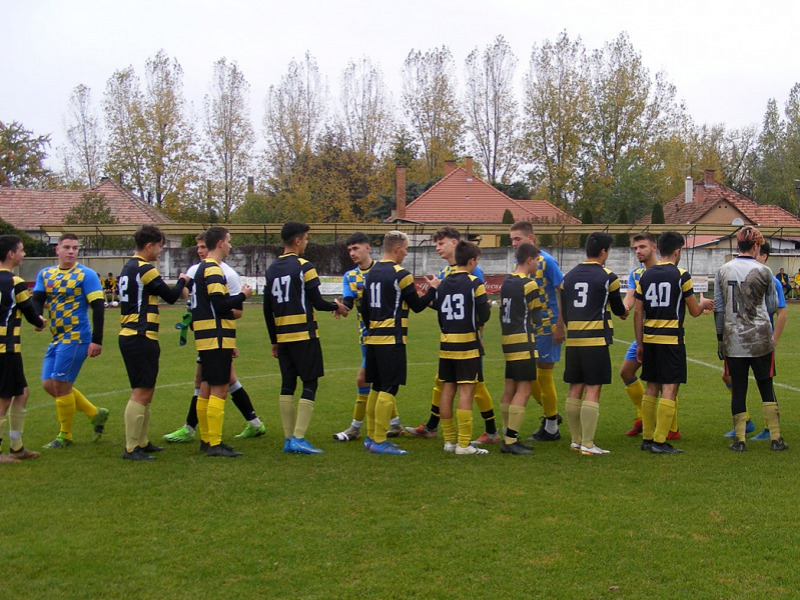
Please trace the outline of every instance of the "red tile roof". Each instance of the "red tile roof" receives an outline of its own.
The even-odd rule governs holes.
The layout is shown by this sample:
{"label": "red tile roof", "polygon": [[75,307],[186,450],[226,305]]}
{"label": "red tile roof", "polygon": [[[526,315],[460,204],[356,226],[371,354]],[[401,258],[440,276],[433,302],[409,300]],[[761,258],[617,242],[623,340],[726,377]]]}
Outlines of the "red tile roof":
{"label": "red tile roof", "polygon": [[91,190],[50,190],[24,189],[0,187],[0,218],[17,228],[26,231],[36,231],[43,225],[62,225],[69,212],[82,198],[87,191],[96,191],[103,194],[111,212],[120,224],[157,224],[173,222],[170,218],[145,202],[116,182],[107,180]]}
{"label": "red tile roof", "polygon": [[580,220],[544,200],[517,200],[509,197],[474,175],[470,177],[464,167],[458,167],[405,207],[405,214],[401,219],[420,223],[435,222],[464,223],[501,223],[505,210],[509,209],[516,220],[526,220],[542,223],[546,222],[576,224],[580,224]]}

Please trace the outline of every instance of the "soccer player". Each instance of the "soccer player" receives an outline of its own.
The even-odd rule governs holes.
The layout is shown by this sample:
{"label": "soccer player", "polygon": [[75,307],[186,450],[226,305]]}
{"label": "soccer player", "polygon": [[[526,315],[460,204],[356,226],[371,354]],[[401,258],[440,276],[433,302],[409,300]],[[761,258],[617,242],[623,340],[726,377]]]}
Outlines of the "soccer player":
{"label": "soccer player", "polygon": [[746,450],[745,431],[747,418],[746,413],[746,399],[749,373],[751,368],[762,399],[762,405],[771,441],[771,451],[782,451],[788,448],[781,436],[778,404],[773,390],[774,362],[774,340],[769,315],[777,310],[777,295],[774,277],[770,269],[756,260],[765,241],[759,230],[751,226],[744,226],[737,235],[738,256],[723,265],[715,275],[715,320],[718,343],[718,355],[725,363],[725,373],[731,377],[732,386],[731,405],[736,440],[728,446],[732,451],[741,452]]}
{"label": "soccer player", "polygon": [[[480,329],[489,318],[491,310],[483,283],[473,275],[481,250],[474,244],[460,240],[455,249],[456,270],[443,279],[437,289],[433,306],[438,312],[438,321],[441,330],[438,375],[442,382],[440,411],[445,451],[461,455],[477,455],[488,454],[488,450],[471,444],[473,424],[472,409],[475,390],[481,370],[481,350]],[[453,416],[453,403],[458,390],[458,400],[455,422]],[[456,435],[456,421],[459,427]]]}
{"label": "soccer player", "polygon": [[228,392],[233,358],[236,348],[236,326],[233,310],[242,310],[244,300],[250,297],[252,293],[250,286],[243,284],[239,293],[231,297],[220,263],[224,261],[231,249],[230,234],[226,228],[213,226],[206,230],[205,237],[208,255],[199,265],[193,279],[194,293],[194,304],[191,310],[196,349],[199,353],[202,375],[201,389],[197,401],[197,413],[201,439],[201,449],[210,457],[236,457],[242,455],[231,447],[222,443],[225,398]]}
{"label": "soccer player", "polygon": [[[500,441],[500,436],[497,431],[495,415],[491,396],[483,379],[482,368],[478,382],[475,387],[474,398],[484,420],[485,430],[474,444],[494,443]],[[434,233],[432,237],[437,253],[448,264],[441,268],[437,275],[438,280],[442,280],[457,270],[455,255],[455,249],[460,240],[460,233],[455,227],[445,226]],[[406,432],[415,437],[430,438],[436,437],[440,416],[439,411],[442,389],[442,381],[437,373],[434,380],[434,384],[430,416],[427,422],[416,427],[407,427]],[[484,284],[485,278],[479,264],[473,274]]]}
{"label": "soccer player", "polygon": [[[44,356],[41,379],[44,390],[55,399],[60,431],[56,438],[44,447],[50,449],[62,449],[72,444],[72,431],[75,412],[80,411],[89,418],[94,430],[94,441],[100,440],[109,414],[108,409],[96,407],[73,385],[86,358],[99,356],[102,351],[104,316],[104,303],[101,283],[97,273],[77,262],[79,243],[76,234],[65,233],[60,238],[55,250],[58,261],[56,266],[44,268],[38,273],[33,292],[33,302],[40,314],[47,308],[52,339]],[[89,323],[89,305],[92,310],[92,324]]]}
{"label": "soccer player", "polygon": [[675,402],[680,384],[686,382],[686,355],[683,324],[686,310],[695,318],[707,311],[714,309],[713,299],[702,298],[699,304],[695,297],[690,273],[677,267],[680,260],[684,239],[679,233],[667,231],[660,235],[658,245],[661,261],[644,272],[636,285],[634,325],[637,345],[637,361],[642,363],[642,377],[647,383],[642,403],[643,441],[640,449],[657,454],[674,454],[683,453],[665,440],[675,412]]}
{"label": "soccer player", "polygon": [[107,277],[103,281],[103,289],[105,296],[105,306],[108,306],[110,304],[118,297],[117,292],[117,281],[112,272],[109,272]]}
{"label": "soccer player", "polygon": [[602,385],[611,383],[611,365],[609,347],[613,342],[613,324],[608,309],[623,320],[628,316],[628,310],[622,301],[618,276],[604,266],[608,258],[612,240],[610,235],[594,231],[587,238],[585,248],[587,260],[573,268],[564,278],[561,293],[561,306],[567,333],[564,381],[570,385],[566,404],[566,412],[571,438],[570,450],[585,456],[609,454],[608,450],[602,449],[594,444],[594,437],[599,416],[599,403]]}
{"label": "soccer player", "polygon": [[152,225],[143,225],[134,233],[135,253],[122,269],[118,281],[121,329],[119,335],[119,346],[132,390],[124,415],[126,443],[123,458],[136,461],[153,460],[152,453],[164,450],[148,440],[150,409],[159,368],[160,347],[158,342],[159,318],[158,297],[173,305],[179,298],[186,283],[190,281],[188,276],[181,274],[177,283],[172,289],[163,281],[156,267],[151,264],[161,253],[165,239],[161,230]]}
{"label": "soccer player", "polygon": [[[540,427],[525,441],[555,441],[561,438],[559,427],[562,419],[558,411],[557,395],[553,374],[555,363],[561,359],[561,345],[565,338],[564,322],[559,318],[561,311],[561,297],[559,292],[563,279],[563,275],[555,259],[540,248],[537,270],[533,277],[536,281],[542,295],[542,324],[537,328],[536,345],[538,354],[537,367],[537,378],[531,384],[533,397],[543,406],[544,414]],[[510,234],[512,246],[515,250],[523,243],[537,244],[532,225],[529,221],[521,221],[511,225]]]}
{"label": "soccer player", "polygon": [[785,272],[783,267],[781,267],[778,274],[776,276],[779,282],[782,293],[785,297],[788,293],[790,288],[788,275]]}
{"label": "soccer player", "polygon": [[[324,375],[323,358],[313,309],[332,312],[336,315],[347,316],[348,308],[338,299],[332,302],[324,300],[320,293],[320,282],[313,264],[301,257],[307,245],[309,227],[306,223],[288,222],[282,226],[281,235],[285,251],[269,267],[266,274],[263,311],[272,346],[272,356],[278,359],[282,378],[279,405],[281,419],[285,437],[283,451],[304,454],[318,454],[324,452],[304,439],[313,413],[319,378]],[[303,387],[295,411],[294,396],[299,376]]]}
{"label": "soccer player", "polygon": [[533,454],[533,449],[517,439],[524,419],[527,403],[531,393],[531,381],[536,380],[536,358],[535,333],[537,324],[541,322],[541,310],[540,291],[536,282],[532,277],[538,268],[539,249],[532,243],[522,243],[516,250],[516,267],[514,272],[506,278],[501,287],[500,319],[502,335],[502,343],[505,361],[505,384],[500,406],[504,427],[504,439],[500,453],[523,455]]}
{"label": "soccer player", "polygon": [[24,371],[21,353],[20,327],[22,315],[40,332],[46,323],[34,308],[26,282],[13,273],[13,269],[20,265],[25,255],[22,239],[15,235],[0,235],[0,342],[2,346],[0,353],[0,443],[1,443],[7,417],[9,422],[10,454],[6,455],[0,454],[0,464],[15,463],[22,459],[37,458],[41,453],[25,449],[22,442],[22,436],[29,390]]}
{"label": "soccer player", "polygon": [[[364,277],[375,263],[370,254],[369,238],[363,232],[355,232],[346,241],[345,245],[351,260],[355,263],[356,267],[343,274],[343,303],[351,310],[358,304],[363,293]],[[365,330],[363,321],[359,312],[358,316],[359,332],[359,341],[362,357],[362,362],[356,378],[357,394],[351,425],[346,429],[333,435],[334,440],[345,442],[360,439],[360,429],[366,414],[366,404],[370,389],[365,379],[365,367],[366,349],[364,344]],[[405,432],[403,428],[395,405],[386,437],[397,437]]]}
{"label": "soccer player", "polygon": [[407,452],[387,440],[386,434],[399,386],[405,384],[407,371],[406,342],[408,311],[420,312],[433,300],[440,280],[429,275],[425,278],[430,287],[422,297],[417,294],[412,275],[401,265],[408,252],[408,237],[400,231],[393,230],[384,235],[382,259],[373,266],[365,277],[364,290],[359,307],[367,332],[365,340],[366,349],[365,380],[372,385],[367,402],[367,436],[364,445],[371,453],[403,455]]}
{"label": "soccer player", "polygon": [[[266,431],[265,427],[258,416],[247,392],[236,376],[235,369],[232,364],[229,390],[233,403],[242,415],[246,422],[244,430],[234,437],[239,438],[253,438],[265,435]],[[192,442],[198,424],[198,420],[196,407],[201,385],[202,371],[201,365],[197,361],[195,373],[194,389],[186,419],[185,424],[174,431],[163,436],[164,440],[171,443]],[[223,260],[220,264],[228,286],[229,294],[235,297],[241,290],[241,280],[237,272]],[[196,236],[198,255],[202,261],[207,257],[208,251],[205,241],[205,232]],[[187,276],[193,280],[199,264],[190,267],[187,271]],[[188,306],[190,310],[194,300],[194,288],[189,294]],[[241,318],[242,310],[232,309],[235,320]]]}
{"label": "soccer player", "polygon": [[800,269],[798,269],[798,272],[794,275],[793,284],[792,288],[795,293],[794,297],[797,297],[797,294],[800,293]]}

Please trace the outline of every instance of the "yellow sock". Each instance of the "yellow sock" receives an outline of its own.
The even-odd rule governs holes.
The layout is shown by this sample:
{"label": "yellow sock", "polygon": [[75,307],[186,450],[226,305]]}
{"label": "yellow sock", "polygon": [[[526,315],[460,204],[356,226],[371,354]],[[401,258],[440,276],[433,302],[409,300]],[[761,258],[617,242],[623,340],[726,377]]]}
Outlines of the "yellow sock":
{"label": "yellow sock", "polygon": [[457,409],[456,412],[456,418],[458,426],[458,445],[463,448],[466,448],[470,443],[472,439],[473,425],[473,416],[471,410]]}
{"label": "yellow sock", "polygon": [[145,408],[145,413],[140,435],[139,436],[139,445],[142,447],[146,447],[149,442],[148,436],[150,417],[150,407],[148,404]]}
{"label": "yellow sock", "polygon": [[565,411],[572,442],[579,444],[582,442],[582,427],[581,422],[582,400],[579,398],[566,398]]}
{"label": "yellow sock", "polygon": [[279,409],[282,426],[285,438],[288,439],[292,436],[295,426],[295,416],[294,399],[292,395],[279,395]]}
{"label": "yellow sock", "polygon": [[554,417],[558,413],[557,402],[557,394],[555,386],[553,369],[537,369],[537,380],[541,389],[541,401],[544,412],[546,418]]}
{"label": "yellow sock", "polygon": [[678,397],[676,397],[674,401],[675,403],[675,411],[669,430],[671,432],[676,432],[678,431],[677,408],[678,401]]}
{"label": "yellow sock", "polygon": [[734,433],[734,437],[736,441],[746,441],[746,434],[747,412],[743,413],[738,413],[733,415]]}
{"label": "yellow sock", "polygon": [[[508,413],[507,420],[507,430],[504,438],[505,444],[512,444],[518,441],[518,433],[521,429],[524,419],[526,410],[525,406],[517,405],[506,405]],[[514,438],[508,435],[509,431],[514,433]]]}
{"label": "yellow sock", "polygon": [[653,440],[654,438],[657,418],[657,407],[658,399],[652,396],[644,395],[642,401],[642,435],[644,440]]}
{"label": "yellow sock", "polygon": [[73,387],[72,392],[75,398],[75,410],[83,413],[91,419],[95,417],[98,411],[97,407],[90,402],[80,391]]}
{"label": "yellow sock", "polygon": [[588,447],[594,446],[594,437],[599,417],[599,405],[597,402],[583,401],[581,408],[580,416],[581,422],[581,444]]}
{"label": "yellow sock", "polygon": [[146,407],[132,400],[128,400],[124,414],[125,432],[126,444],[125,442],[126,451],[131,452],[135,450],[140,444],[140,435],[145,417]]}
{"label": "yellow sock", "polygon": [[208,402],[207,414],[208,428],[208,442],[210,446],[215,446],[221,443],[224,418],[224,409],[225,399],[210,395]]}
{"label": "yellow sock", "polygon": [[771,440],[776,440],[781,437],[780,426],[779,408],[777,402],[763,402],[763,408],[765,421],[769,430]]}
{"label": "yellow sock", "polygon": [[[531,380],[531,395],[538,404],[542,406],[542,398],[541,387],[538,380]],[[537,378],[538,376],[538,368],[537,370]]]}
{"label": "yellow sock", "polygon": [[674,400],[666,399],[662,397],[658,402],[657,411],[657,415],[655,431],[653,440],[657,443],[664,443],[674,416],[675,408],[676,404]]}
{"label": "yellow sock", "polygon": [[375,410],[375,428],[373,440],[377,443],[381,443],[387,440],[386,433],[389,427],[392,411],[392,407],[395,401],[394,396],[386,392],[379,392],[376,403]]}
{"label": "yellow sock", "polygon": [[358,393],[353,414],[353,420],[360,422],[364,421],[366,413],[366,407],[368,396],[368,394],[362,394]]}
{"label": "yellow sock", "polygon": [[644,387],[640,379],[637,376],[634,380],[625,384],[625,390],[636,409],[636,418],[640,420],[642,419],[642,399],[644,395]]}
{"label": "yellow sock", "polygon": [[198,420],[198,427],[201,441],[208,443],[209,439],[208,436],[209,428],[207,416],[208,406],[209,400],[198,396],[196,405],[196,409]]}
{"label": "yellow sock", "polygon": [[72,432],[75,410],[75,398],[72,392],[64,396],[60,396],[55,399],[58,418],[60,425],[60,433],[64,434],[66,439],[72,439]]}
{"label": "yellow sock", "polygon": [[481,413],[485,413],[489,411],[493,411],[493,402],[490,394],[485,382],[478,382],[475,387],[474,398],[475,403]]}
{"label": "yellow sock", "polygon": [[506,431],[509,427],[509,407],[512,406],[508,403],[505,403],[501,401],[500,406],[500,410],[503,428],[502,432],[505,436]]}
{"label": "yellow sock", "polygon": [[457,434],[455,422],[453,418],[442,418],[440,421],[443,437],[446,442],[455,443],[457,439]]}
{"label": "yellow sock", "polygon": [[[9,432],[9,440],[11,449],[16,451],[23,447],[22,436],[26,412],[26,408],[17,406],[13,404],[9,408],[8,412]],[[3,428],[3,424],[0,424],[0,438],[2,438]]]}
{"label": "yellow sock", "polygon": [[375,414],[379,392],[375,390],[371,390],[368,396],[366,408],[367,432],[367,436],[374,441],[374,437],[376,428],[376,412]]}
{"label": "yellow sock", "polygon": [[298,400],[296,421],[293,435],[298,439],[302,439],[304,438],[314,410],[314,401],[305,398],[301,398]]}

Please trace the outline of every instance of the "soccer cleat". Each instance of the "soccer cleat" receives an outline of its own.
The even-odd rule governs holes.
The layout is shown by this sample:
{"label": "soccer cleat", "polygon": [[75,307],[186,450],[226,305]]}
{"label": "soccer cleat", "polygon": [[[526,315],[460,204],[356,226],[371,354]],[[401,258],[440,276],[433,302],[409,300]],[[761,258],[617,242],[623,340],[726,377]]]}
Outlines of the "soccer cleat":
{"label": "soccer cleat", "polygon": [[201,452],[207,452],[210,446],[209,443],[201,440],[199,448],[200,453]]}
{"label": "soccer cleat", "polygon": [[55,439],[48,444],[43,447],[46,449],[62,449],[72,445],[73,441],[70,439],[66,438],[66,434],[60,432]]}
{"label": "soccer cleat", "polygon": [[489,453],[488,449],[479,448],[470,444],[466,447],[458,446],[455,449],[454,453],[457,455],[484,455]]}
{"label": "soccer cleat", "polygon": [[414,437],[429,439],[437,437],[437,429],[429,429],[426,424],[421,424],[417,427],[405,427],[406,433]]}
{"label": "soccer cleat", "polygon": [[148,441],[147,445],[139,447],[142,451],[149,454],[164,451],[165,449],[164,447],[160,447],[155,445]]}
{"label": "soccer cleat", "polygon": [[333,437],[336,441],[345,442],[350,441],[354,441],[360,439],[360,428],[359,428],[352,425],[345,430],[334,434],[333,433]]}
{"label": "soccer cleat", "polygon": [[242,455],[242,453],[236,451],[230,446],[221,443],[214,446],[209,446],[206,455],[209,457],[227,457],[234,458]]}
{"label": "soccer cleat", "polygon": [[39,452],[28,450],[23,447],[18,450],[10,449],[10,456],[15,459],[20,460],[35,458],[42,456]]}
{"label": "soccer cleat", "polygon": [[18,459],[13,457],[13,456],[2,454],[0,454],[0,464],[9,464],[18,463],[19,461]]}
{"label": "soccer cleat", "polygon": [[295,453],[304,454],[320,454],[324,452],[323,450],[315,447],[304,438],[297,438],[292,436],[290,443],[290,451]]}
{"label": "soccer cleat", "polygon": [[666,442],[662,443],[658,443],[653,441],[650,447],[650,452],[654,454],[679,454],[683,453],[683,450],[675,448]]}
{"label": "soccer cleat", "polygon": [[292,452],[291,445],[291,440],[290,438],[286,438],[284,442],[283,448],[283,452],[286,453],[290,453]]}
{"label": "soccer cleat", "polygon": [[735,441],[729,445],[728,449],[735,452],[742,452],[746,451],[746,445],[745,441]]}
{"label": "soccer cleat", "polygon": [[399,437],[405,434],[405,430],[403,426],[399,424],[390,425],[390,429],[386,431],[387,438],[394,438]]}
{"label": "soccer cleat", "polygon": [[576,442],[571,442],[569,450],[571,452],[578,453],[580,452],[581,444],[580,444]]}
{"label": "soccer cleat", "polygon": [[754,441],[765,441],[770,439],[769,429],[765,428],[757,434],[749,438],[749,440]]}
{"label": "soccer cleat", "polygon": [[650,451],[652,446],[654,442],[653,440],[643,440],[641,444],[640,449],[643,451]]}
{"label": "soccer cleat", "polygon": [[138,461],[143,461],[154,460],[157,458],[150,455],[143,451],[141,447],[136,447],[133,451],[129,452],[125,449],[122,456],[123,459]]}
{"label": "soccer cleat", "polygon": [[264,436],[266,432],[265,426],[263,423],[257,427],[252,426],[250,423],[247,423],[245,429],[241,433],[234,436],[236,438],[254,438]]}
{"label": "soccer cleat", "polygon": [[363,446],[365,450],[370,450],[371,446],[375,443],[373,439],[368,436],[366,436],[364,441]]}
{"label": "soccer cleat", "polygon": [[378,454],[397,455],[406,455],[407,451],[404,450],[393,444],[387,440],[381,443],[377,443],[373,442],[369,449],[370,453]]}
{"label": "soccer cleat", "polygon": [[[560,431],[556,431],[555,433],[550,433],[546,431],[546,418],[542,416],[540,427],[530,436],[525,440],[529,442],[541,441],[539,442],[556,441],[561,439]],[[562,418],[560,414],[556,414],[556,420],[559,426],[562,422]]]}
{"label": "soccer cleat", "polygon": [[[747,434],[751,433],[755,430],[755,426],[754,422],[749,418],[746,423],[745,433]],[[723,435],[726,438],[735,438],[735,429],[733,429]]]}
{"label": "soccer cleat", "polygon": [[667,440],[679,440],[683,437],[682,436],[679,430],[675,430],[677,431],[669,431],[666,437]]}
{"label": "soccer cleat", "polygon": [[163,438],[166,442],[173,443],[180,443],[191,442],[194,438],[194,431],[189,430],[185,425],[173,432],[165,435],[164,434]]}
{"label": "soccer cleat", "polygon": [[93,426],[94,432],[94,436],[93,441],[99,441],[103,433],[105,424],[109,416],[109,409],[98,407],[98,412],[90,421]]}
{"label": "soccer cleat", "polygon": [[501,453],[516,455],[529,455],[533,454],[533,450],[529,447],[527,447],[518,441],[511,444],[503,443],[500,448]]}
{"label": "soccer cleat", "polygon": [[478,445],[496,443],[501,441],[501,437],[499,433],[495,432],[496,433],[491,434],[484,432],[475,440],[470,443]]}
{"label": "soccer cleat", "polygon": [[580,455],[582,456],[601,455],[610,454],[610,451],[606,450],[600,448],[595,445],[589,447],[582,445],[580,447]]}
{"label": "soccer cleat", "polygon": [[444,452],[454,453],[457,446],[457,444],[453,442],[445,441],[443,448]]}
{"label": "soccer cleat", "polygon": [[772,451],[782,451],[788,449],[788,445],[784,442],[783,438],[779,438],[771,441],[771,447],[770,445]]}
{"label": "soccer cleat", "polygon": [[642,433],[643,427],[641,419],[635,419],[633,427],[624,434],[629,437],[634,437],[639,435]]}

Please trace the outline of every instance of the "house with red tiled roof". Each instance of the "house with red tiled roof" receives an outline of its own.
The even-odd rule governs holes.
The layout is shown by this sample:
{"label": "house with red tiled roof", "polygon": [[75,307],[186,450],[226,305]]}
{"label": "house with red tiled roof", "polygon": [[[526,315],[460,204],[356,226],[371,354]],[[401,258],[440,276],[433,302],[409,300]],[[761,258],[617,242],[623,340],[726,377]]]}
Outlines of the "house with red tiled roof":
{"label": "house with red tiled roof", "polygon": [[408,205],[405,204],[405,170],[402,166],[397,169],[397,188],[398,199],[397,206],[390,220],[420,223],[501,223],[506,210],[510,211],[516,221],[531,221],[537,223],[550,223],[581,224],[580,220],[544,200],[520,200],[511,198],[476,176],[473,171],[473,159],[468,156],[465,160],[465,167],[457,167],[454,161],[448,161],[445,166],[445,176]]}
{"label": "house with red tiled roof", "polygon": [[82,201],[84,194],[90,191],[98,192],[103,195],[112,215],[122,224],[158,224],[171,223],[172,219],[111,179],[104,178],[101,184],[89,190],[56,190],[24,189],[9,187],[0,187],[0,218],[17,228],[39,239],[47,226],[62,225],[71,209]]}

